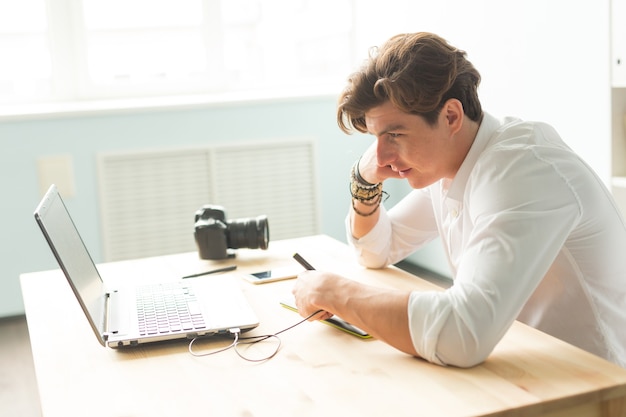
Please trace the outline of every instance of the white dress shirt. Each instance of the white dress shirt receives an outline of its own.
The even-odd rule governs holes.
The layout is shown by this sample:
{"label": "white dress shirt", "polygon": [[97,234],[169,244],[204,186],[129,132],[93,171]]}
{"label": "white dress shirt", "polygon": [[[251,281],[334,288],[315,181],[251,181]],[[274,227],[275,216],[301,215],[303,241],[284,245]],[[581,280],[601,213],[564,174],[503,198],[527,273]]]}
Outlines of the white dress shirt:
{"label": "white dress shirt", "polygon": [[441,238],[453,274],[454,286],[443,292],[412,292],[408,307],[411,337],[418,353],[428,361],[459,366],[471,366],[484,360],[516,319],[572,344],[626,367],[626,226],[610,193],[595,172],[563,142],[553,128],[545,124],[509,118],[501,121],[486,113],[473,144],[453,181],[442,180],[424,189],[413,191],[389,211],[381,207],[380,220],[370,233],[358,240],[352,237],[347,218],[348,240],[356,249],[360,263],[368,267],[377,268],[398,262],[437,236]]}

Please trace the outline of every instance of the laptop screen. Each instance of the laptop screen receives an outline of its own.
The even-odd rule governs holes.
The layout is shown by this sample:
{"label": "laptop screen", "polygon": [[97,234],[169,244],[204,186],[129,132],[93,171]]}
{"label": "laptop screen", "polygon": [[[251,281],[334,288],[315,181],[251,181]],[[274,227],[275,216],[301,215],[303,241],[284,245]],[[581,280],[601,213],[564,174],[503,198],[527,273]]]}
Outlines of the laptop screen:
{"label": "laptop screen", "polygon": [[55,185],[52,185],[36,209],[34,215],[60,266],[67,278],[84,311],[87,315],[91,325],[103,344],[102,336],[105,324],[105,291],[103,282],[93,261],[80,235],[75,226]]}

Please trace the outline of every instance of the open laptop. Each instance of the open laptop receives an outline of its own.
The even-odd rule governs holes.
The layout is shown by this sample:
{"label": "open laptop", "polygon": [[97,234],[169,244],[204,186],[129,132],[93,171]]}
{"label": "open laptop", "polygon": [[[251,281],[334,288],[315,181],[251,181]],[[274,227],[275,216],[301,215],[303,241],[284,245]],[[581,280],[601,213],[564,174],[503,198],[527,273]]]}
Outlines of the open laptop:
{"label": "open laptop", "polygon": [[[34,216],[68,281],[100,343],[110,347],[133,346],[143,343],[224,333],[237,329],[244,331],[257,327],[259,322],[236,281],[215,277],[171,281],[119,288],[107,288],[100,275],[54,183],[35,210]],[[167,311],[178,317],[163,318]],[[156,299],[157,306],[150,305],[150,299]]]}

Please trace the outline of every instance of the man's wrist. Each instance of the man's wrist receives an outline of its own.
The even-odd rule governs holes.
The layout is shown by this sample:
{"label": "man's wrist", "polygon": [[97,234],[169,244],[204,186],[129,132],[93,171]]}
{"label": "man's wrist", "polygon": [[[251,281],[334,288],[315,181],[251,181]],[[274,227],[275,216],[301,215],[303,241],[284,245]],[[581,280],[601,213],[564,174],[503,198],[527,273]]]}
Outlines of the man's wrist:
{"label": "man's wrist", "polygon": [[360,175],[358,167],[359,166],[360,158],[359,158],[352,167],[350,177],[350,191],[352,199],[352,208],[356,214],[365,217],[373,215],[378,209],[382,201],[383,194],[387,194],[382,190],[383,186],[382,182],[374,184],[365,181]]}
{"label": "man's wrist", "polygon": [[375,186],[376,184],[371,183],[367,181],[361,176],[359,168],[361,157],[359,157],[359,158],[356,162],[353,168],[354,170],[354,174],[357,181],[362,185],[367,187],[368,186]]}

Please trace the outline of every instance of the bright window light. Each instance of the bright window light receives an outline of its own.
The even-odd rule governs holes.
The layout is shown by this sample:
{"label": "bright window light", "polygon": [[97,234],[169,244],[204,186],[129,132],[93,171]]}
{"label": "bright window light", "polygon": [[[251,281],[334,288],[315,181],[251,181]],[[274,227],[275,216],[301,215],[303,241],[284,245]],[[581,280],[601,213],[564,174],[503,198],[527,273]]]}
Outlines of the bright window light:
{"label": "bright window light", "polygon": [[203,5],[202,0],[82,0],[86,27],[90,30],[98,30],[154,28],[161,28],[175,26],[197,26],[203,24]]}
{"label": "bright window light", "polygon": [[51,69],[50,52],[48,47],[46,11],[44,0],[26,0],[17,2],[9,0],[0,0],[0,55],[2,62],[0,66],[0,103],[17,102],[42,99],[51,96]]}
{"label": "bright window light", "polygon": [[254,90],[283,90],[287,88],[312,88],[340,84],[353,66],[353,17],[355,0],[20,0],[0,0],[0,53],[3,63],[0,67],[0,103],[83,100],[196,93],[204,94]]}

